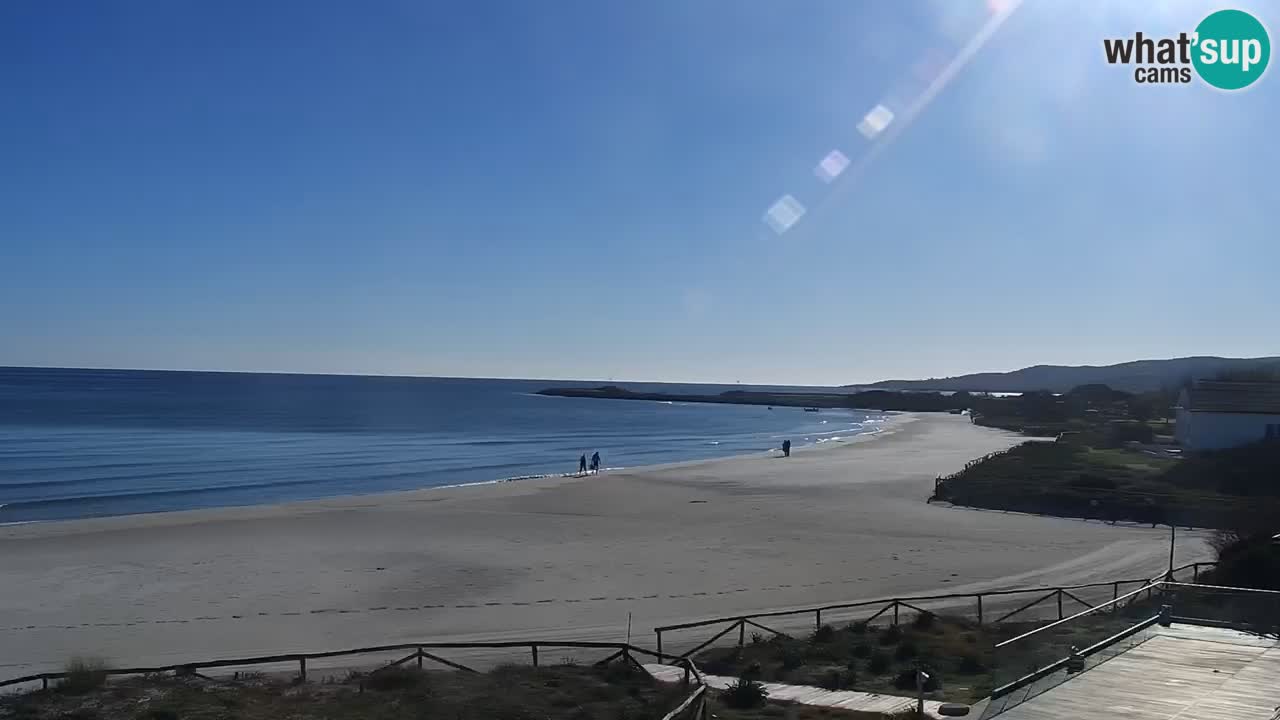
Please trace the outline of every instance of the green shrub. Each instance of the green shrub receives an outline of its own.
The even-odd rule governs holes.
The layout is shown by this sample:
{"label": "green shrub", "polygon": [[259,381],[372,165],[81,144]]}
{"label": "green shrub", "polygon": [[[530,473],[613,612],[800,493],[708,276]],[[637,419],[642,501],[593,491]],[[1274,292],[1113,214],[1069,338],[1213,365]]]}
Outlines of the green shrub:
{"label": "green shrub", "polygon": [[864,621],[859,621],[851,623],[848,627],[848,630],[855,635],[866,635],[868,628],[868,623]]}
{"label": "green shrub", "polygon": [[1072,488],[1106,490],[1115,490],[1118,484],[1112,479],[1105,477],[1086,473],[1082,473],[1075,479],[1069,481],[1068,485]]}
{"label": "green shrub", "polygon": [[[916,691],[916,668],[908,668],[900,671],[894,678],[893,684],[896,689]],[[931,671],[927,668],[923,668],[928,674],[928,678],[923,685],[926,692],[931,692],[941,687],[936,673]]]}
{"label": "green shrub", "polygon": [[984,673],[987,669],[981,658],[971,652],[961,656],[957,666],[957,671],[962,674],[972,675]]}
{"label": "green shrub", "polygon": [[375,691],[388,691],[416,687],[425,683],[426,677],[425,673],[417,669],[400,666],[392,666],[372,672],[364,679],[365,686]]}
{"label": "green shrub", "polygon": [[883,651],[878,650],[871,654],[868,663],[868,671],[873,674],[880,675],[888,671],[891,665],[891,661],[889,655]]}
{"label": "green shrub", "polygon": [[852,647],[851,652],[852,656],[856,658],[867,658],[871,656],[872,652],[871,646],[864,642],[856,644]]}
{"label": "green shrub", "polygon": [[766,702],[768,694],[763,684],[744,678],[740,678],[721,693],[721,699],[727,707],[737,709],[747,709],[761,706]]}
{"label": "green shrub", "polygon": [[827,690],[836,691],[843,688],[843,676],[840,670],[836,669],[831,669],[822,676],[820,686]]}
{"label": "green shrub", "polygon": [[834,639],[835,635],[835,630],[831,625],[825,624],[816,629],[811,637],[811,641],[815,643],[827,643]]}
{"label": "green shrub", "polygon": [[895,659],[899,661],[909,660],[915,657],[918,653],[916,645],[910,640],[905,640],[899,644],[894,653]]}
{"label": "green shrub", "polygon": [[699,666],[705,673],[715,675],[736,675],[739,658],[736,647],[732,651],[718,652],[710,655],[699,661]]}
{"label": "green shrub", "polygon": [[936,619],[936,617],[933,613],[925,611],[918,614],[913,621],[914,628],[921,630],[927,630],[933,627]]}
{"label": "green shrub", "polygon": [[106,682],[108,665],[101,658],[85,657],[73,657],[66,665],[64,669],[66,677],[57,685],[57,689],[63,692],[75,694],[86,693],[103,686]]}
{"label": "green shrub", "polygon": [[885,646],[897,644],[901,639],[903,635],[901,628],[896,625],[891,625],[885,632],[880,635],[879,640],[880,644]]}
{"label": "green shrub", "polygon": [[762,633],[758,632],[751,632],[751,643],[754,645],[761,645],[764,641],[764,637]]}
{"label": "green shrub", "polygon": [[616,685],[631,685],[648,682],[652,677],[631,663],[621,659],[602,667],[599,674],[606,682]]}
{"label": "green shrub", "polygon": [[795,648],[785,648],[780,656],[781,670],[788,671],[793,670],[803,665],[805,660],[803,653]]}

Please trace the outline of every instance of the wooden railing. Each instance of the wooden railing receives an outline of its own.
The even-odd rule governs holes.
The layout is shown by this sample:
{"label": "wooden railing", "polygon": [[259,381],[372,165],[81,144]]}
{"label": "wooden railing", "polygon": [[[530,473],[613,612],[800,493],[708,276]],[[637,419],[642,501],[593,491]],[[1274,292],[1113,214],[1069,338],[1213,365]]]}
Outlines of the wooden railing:
{"label": "wooden railing", "polygon": [[937,476],[935,480],[935,494],[942,483],[959,477],[964,473],[979,464],[1006,454],[1017,448],[1035,440],[1027,440],[1010,448],[989,453],[979,458],[966,462],[962,469],[944,476]]}
{"label": "wooden railing", "polygon": [[[1046,603],[1054,603],[1058,621],[1067,617],[1066,600],[1089,609],[1099,606],[1078,596],[1077,591],[1110,587],[1112,598],[1104,604],[1109,605],[1121,598],[1121,589],[1126,586],[1140,585],[1136,592],[1147,591],[1149,596],[1154,585],[1190,570],[1194,581],[1198,579],[1201,568],[1214,566],[1214,562],[1196,562],[1173,568],[1172,575],[1167,571],[1153,578],[1137,578],[1066,586],[1025,588],[966,593],[908,596],[730,616],[655,627],[657,653],[664,653],[664,635],[681,630],[724,625],[717,633],[691,649],[670,657],[689,657],[707,648],[736,630],[738,646],[745,645],[747,626],[776,635],[787,635],[784,631],[762,624],[761,620],[812,615],[815,630],[822,626],[824,613],[863,608],[878,608],[873,614],[853,622],[872,623],[883,616],[892,618],[891,624],[899,625],[902,608],[917,614],[933,612],[919,607],[921,603],[943,603],[969,606],[978,625],[1003,623]],[[1035,595],[1030,601],[991,620],[988,612],[993,600],[1006,600],[1021,595]],[[1128,593],[1123,597],[1127,598],[1135,594]]]}
{"label": "wooden railing", "polygon": [[[1191,592],[1226,593],[1249,597],[1270,598],[1280,607],[1280,591],[1187,583],[1154,578],[1151,583],[1099,606],[1056,621],[996,644],[997,653],[1092,614],[1118,609],[1125,604],[1139,601],[1144,592],[1149,600],[1154,593],[1160,593],[1163,605],[1159,613],[1138,621],[1083,649],[1056,658],[1005,684],[995,687],[990,697],[994,701],[1005,697],[1016,691],[1033,685],[1065,669],[1074,661],[1082,664],[1085,659],[1117,644],[1158,623],[1166,626],[1172,623],[1212,626],[1254,631],[1258,629],[1223,619],[1181,616],[1175,613],[1177,590],[1186,590]],[[1195,563],[1175,569],[1175,573],[1190,566],[1198,577],[1198,565],[1210,565],[1214,563]],[[1005,711],[1011,706],[1006,703],[999,706],[993,714]]]}
{"label": "wooden railing", "polygon": [[[106,676],[138,675],[168,673],[200,676],[199,671],[211,669],[296,663],[298,680],[307,680],[309,661],[334,658],[407,651],[408,655],[374,669],[371,674],[414,661],[420,669],[426,660],[463,672],[474,673],[479,671],[462,663],[443,657],[439,652],[448,650],[527,649],[532,666],[539,667],[541,649],[589,649],[614,651],[593,665],[602,666],[619,661],[641,666],[637,656],[647,656],[685,669],[683,684],[692,689],[679,705],[664,716],[662,720],[674,720],[680,718],[705,720],[709,716],[706,679],[691,659],[665,656],[658,652],[626,643],[526,640],[484,642],[406,643],[307,653],[299,653],[206,660],[166,665],[106,668],[101,671]],[[65,679],[71,672],[43,672],[0,681],[0,687],[12,686],[40,682],[43,689],[47,689],[50,683]]]}

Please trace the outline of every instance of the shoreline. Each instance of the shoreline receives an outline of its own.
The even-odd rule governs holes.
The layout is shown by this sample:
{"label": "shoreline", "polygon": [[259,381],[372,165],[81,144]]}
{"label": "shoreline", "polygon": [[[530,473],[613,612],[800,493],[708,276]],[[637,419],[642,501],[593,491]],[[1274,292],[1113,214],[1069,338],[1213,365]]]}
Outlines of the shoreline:
{"label": "shoreline", "polygon": [[[347,501],[355,502],[363,498],[381,498],[392,499],[399,495],[408,497],[422,493],[541,482],[587,480],[613,473],[667,470],[709,463],[760,457],[779,450],[771,448],[766,450],[709,458],[703,458],[621,467],[606,467],[598,474],[560,473],[538,474],[423,487],[411,489],[339,494],[307,499],[222,506],[58,519],[0,522],[0,542],[5,539],[4,529],[35,525],[39,526],[72,524],[133,518],[162,518],[167,516],[248,512],[257,509],[264,510],[293,508],[304,510],[310,505]],[[918,419],[919,413],[883,411],[885,418],[874,431],[856,433],[847,439],[820,441],[795,446],[793,455],[806,454],[818,451],[828,451],[859,442],[867,442],[893,433],[905,425]]]}
{"label": "shoreline", "polygon": [[[1168,562],[1168,532],[1027,516],[961,512],[924,503],[935,478],[978,456],[1024,441],[1019,435],[972,425],[966,417],[926,414],[862,441],[812,447],[787,459],[756,455],[623,470],[582,478],[554,478],[283,504],[31,524],[0,528],[0,579],[10,591],[0,596],[0,672],[10,676],[57,667],[73,655],[97,655],[119,664],[158,664],[219,656],[244,656],[418,640],[461,641],[523,636],[592,640],[624,637],[629,613],[641,638],[656,626],[728,615],[876,598],[1151,576]],[[1178,533],[1180,562],[1204,554],[1201,536]]]}

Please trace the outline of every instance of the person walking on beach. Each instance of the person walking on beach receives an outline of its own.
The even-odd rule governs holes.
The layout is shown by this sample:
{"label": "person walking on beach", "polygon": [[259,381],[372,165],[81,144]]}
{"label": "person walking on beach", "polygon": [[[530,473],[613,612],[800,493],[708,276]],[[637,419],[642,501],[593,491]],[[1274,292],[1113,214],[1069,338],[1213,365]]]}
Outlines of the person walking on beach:
{"label": "person walking on beach", "polygon": [[585,474],[587,470],[587,459],[585,453],[580,456],[579,467],[579,474]]}
{"label": "person walking on beach", "polygon": [[789,439],[783,441],[782,446],[782,450],[784,454],[784,457],[789,457],[791,449],[791,442]]}
{"label": "person walking on beach", "polygon": [[591,460],[591,469],[593,473],[598,473],[599,471],[601,459],[598,451],[593,452]]}

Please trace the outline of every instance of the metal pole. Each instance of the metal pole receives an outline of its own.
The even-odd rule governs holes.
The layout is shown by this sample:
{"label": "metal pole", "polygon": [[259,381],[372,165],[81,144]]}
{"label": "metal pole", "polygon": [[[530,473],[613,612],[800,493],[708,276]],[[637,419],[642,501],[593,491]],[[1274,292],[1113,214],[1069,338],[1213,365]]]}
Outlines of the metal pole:
{"label": "metal pole", "polygon": [[917,667],[916,674],[917,696],[918,701],[917,708],[917,716],[921,718],[925,718],[924,709],[924,699],[925,673]]}
{"label": "metal pole", "polygon": [[1171,582],[1173,581],[1174,567],[1175,542],[1176,532],[1176,525],[1170,524],[1170,530],[1169,561],[1168,566],[1167,579]]}

